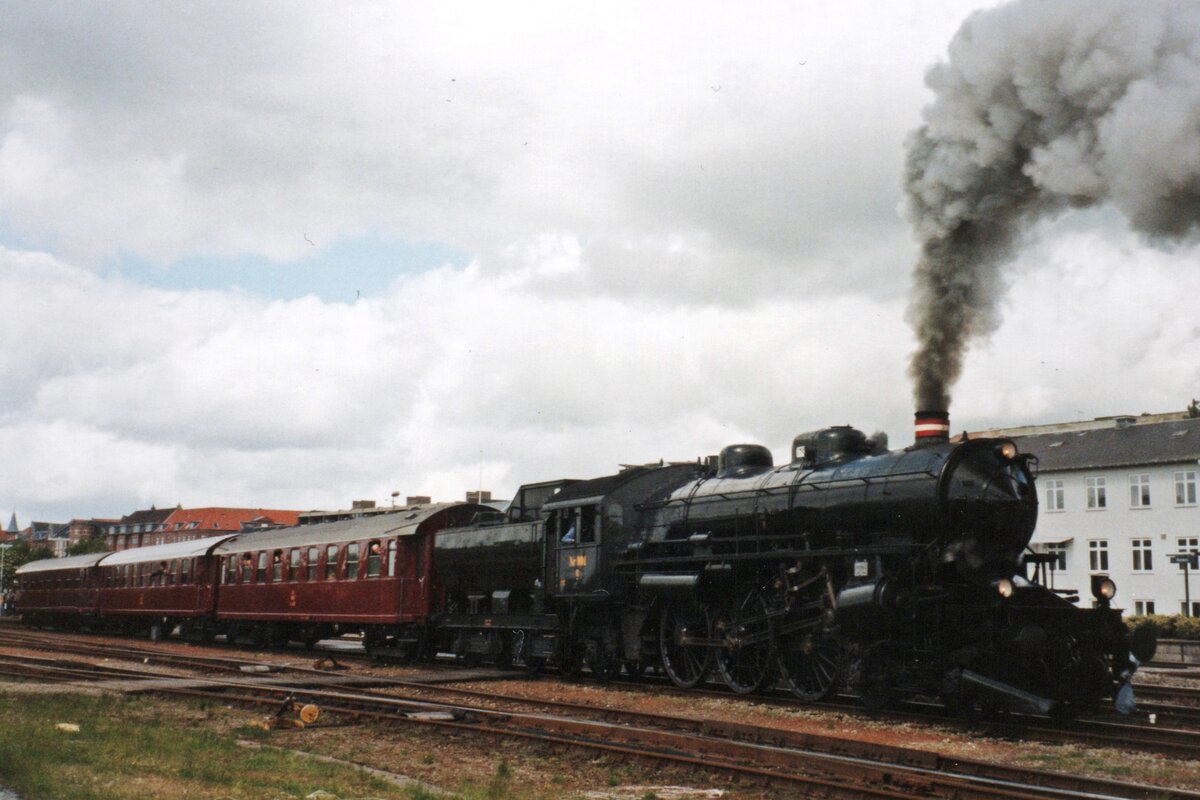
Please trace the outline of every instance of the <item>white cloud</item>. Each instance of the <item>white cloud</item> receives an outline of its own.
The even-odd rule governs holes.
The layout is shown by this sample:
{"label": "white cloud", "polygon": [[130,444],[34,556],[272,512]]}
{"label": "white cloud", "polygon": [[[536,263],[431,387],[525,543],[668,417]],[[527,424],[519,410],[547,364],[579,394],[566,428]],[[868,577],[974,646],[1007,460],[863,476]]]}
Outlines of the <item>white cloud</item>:
{"label": "white cloud", "polygon": [[[911,411],[904,370],[913,339],[903,320],[914,248],[897,216],[903,138],[928,97],[920,79],[971,5],[964,0],[893,7],[864,3],[740,7],[716,5],[475,6],[217,4],[168,9],[138,4],[25,5],[9,9],[0,44],[0,385],[0,501],[28,518],[122,513],[151,504],[328,507],[399,492],[453,498],[481,483],[503,495],[525,481],[601,475],[619,463],[695,458],[737,441],[762,441],[782,458],[793,434],[832,423],[890,431],[894,446],[907,443]],[[955,428],[1180,407],[1197,385],[1189,253],[1158,254],[1093,217],[1078,228],[1054,228],[1017,266],[1006,321],[993,341],[969,354],[955,405]],[[315,299],[273,300],[233,290],[154,291],[106,273],[108,261],[126,255],[163,264],[189,257],[247,255],[289,261],[370,230],[411,242],[438,241],[473,257],[470,267],[399,276],[387,292],[348,305]]]}

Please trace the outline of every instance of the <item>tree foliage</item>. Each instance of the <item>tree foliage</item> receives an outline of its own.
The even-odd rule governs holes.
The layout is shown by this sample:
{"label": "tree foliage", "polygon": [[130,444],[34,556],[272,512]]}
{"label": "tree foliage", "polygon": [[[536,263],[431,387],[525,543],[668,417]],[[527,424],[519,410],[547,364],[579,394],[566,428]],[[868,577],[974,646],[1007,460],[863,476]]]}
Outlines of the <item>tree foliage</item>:
{"label": "tree foliage", "polygon": [[67,552],[69,556],[106,552],[109,548],[108,543],[102,535],[89,535],[81,539],[68,547]]}
{"label": "tree foliage", "polygon": [[4,576],[3,583],[6,588],[12,586],[13,576],[17,568],[29,562],[54,556],[51,549],[43,543],[33,543],[23,540],[17,540],[5,551],[3,568]]}

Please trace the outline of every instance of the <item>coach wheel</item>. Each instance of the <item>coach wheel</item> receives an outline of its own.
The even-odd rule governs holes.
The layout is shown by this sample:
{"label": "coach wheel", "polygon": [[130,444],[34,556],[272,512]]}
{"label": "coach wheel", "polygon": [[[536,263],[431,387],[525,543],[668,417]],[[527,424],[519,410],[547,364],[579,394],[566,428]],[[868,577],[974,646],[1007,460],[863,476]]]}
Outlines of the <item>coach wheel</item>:
{"label": "coach wheel", "polygon": [[834,633],[820,629],[782,639],[779,646],[778,663],[781,677],[794,696],[805,702],[816,702],[826,699],[838,689],[844,669],[845,655],[840,638]]}
{"label": "coach wheel", "polygon": [[659,627],[659,645],[661,662],[668,676],[679,688],[693,688],[706,677],[712,662],[711,651],[703,643],[707,638],[709,627],[707,615],[703,608],[680,605],[669,605],[663,609]]}
{"label": "coach wheel", "polygon": [[267,647],[275,649],[280,648],[286,648],[288,643],[288,638],[286,630],[282,624],[278,623],[270,623],[265,626],[263,634],[264,643]]}
{"label": "coach wheel", "polygon": [[712,639],[722,645],[716,653],[716,665],[723,680],[735,693],[746,694],[760,690],[774,677],[776,666],[775,638],[766,603],[758,593],[751,593],[735,608],[724,608],[713,618]]}

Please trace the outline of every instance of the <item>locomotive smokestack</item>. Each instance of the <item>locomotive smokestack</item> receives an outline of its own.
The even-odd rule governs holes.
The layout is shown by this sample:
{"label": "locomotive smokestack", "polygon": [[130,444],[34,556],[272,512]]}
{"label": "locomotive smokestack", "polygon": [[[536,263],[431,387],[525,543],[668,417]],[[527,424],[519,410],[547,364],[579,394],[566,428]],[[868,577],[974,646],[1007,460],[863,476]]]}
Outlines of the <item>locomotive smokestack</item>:
{"label": "locomotive smokestack", "polygon": [[915,446],[920,447],[948,442],[950,431],[948,411],[917,411],[915,415],[914,429],[915,435]]}

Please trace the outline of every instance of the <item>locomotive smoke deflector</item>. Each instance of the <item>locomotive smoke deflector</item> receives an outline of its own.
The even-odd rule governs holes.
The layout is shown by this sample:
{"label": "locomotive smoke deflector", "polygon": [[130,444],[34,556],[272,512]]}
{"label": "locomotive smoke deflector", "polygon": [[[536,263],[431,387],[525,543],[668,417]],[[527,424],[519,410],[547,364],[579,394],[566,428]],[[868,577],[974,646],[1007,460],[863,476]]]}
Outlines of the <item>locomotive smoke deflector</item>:
{"label": "locomotive smoke deflector", "polygon": [[914,425],[915,441],[914,446],[920,447],[948,443],[950,433],[949,414],[945,411],[938,411],[926,410],[916,412]]}

